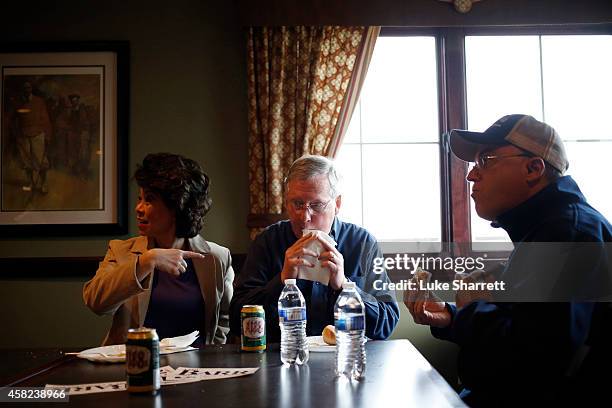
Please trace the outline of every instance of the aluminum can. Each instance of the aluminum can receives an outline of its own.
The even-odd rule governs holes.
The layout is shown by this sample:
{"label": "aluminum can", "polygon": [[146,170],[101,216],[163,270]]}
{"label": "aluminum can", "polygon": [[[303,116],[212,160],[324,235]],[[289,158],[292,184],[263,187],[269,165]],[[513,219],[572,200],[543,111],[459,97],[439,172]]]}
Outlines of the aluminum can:
{"label": "aluminum can", "polygon": [[127,390],[132,393],[149,393],[156,394],[161,386],[159,355],[159,339],[156,330],[142,327],[128,330],[126,346],[126,364]]}
{"label": "aluminum can", "polygon": [[265,313],[262,305],[244,305],[241,310],[241,350],[247,352],[264,352],[266,348],[265,321]]}

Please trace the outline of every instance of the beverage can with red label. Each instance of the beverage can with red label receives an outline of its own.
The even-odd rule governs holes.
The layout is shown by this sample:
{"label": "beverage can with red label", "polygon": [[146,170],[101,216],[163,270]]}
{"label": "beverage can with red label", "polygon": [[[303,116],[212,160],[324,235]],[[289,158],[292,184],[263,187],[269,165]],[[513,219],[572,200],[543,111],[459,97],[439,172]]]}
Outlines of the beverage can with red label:
{"label": "beverage can with red label", "polygon": [[241,310],[241,350],[248,352],[264,352],[266,348],[265,321],[265,313],[262,305],[244,305]]}

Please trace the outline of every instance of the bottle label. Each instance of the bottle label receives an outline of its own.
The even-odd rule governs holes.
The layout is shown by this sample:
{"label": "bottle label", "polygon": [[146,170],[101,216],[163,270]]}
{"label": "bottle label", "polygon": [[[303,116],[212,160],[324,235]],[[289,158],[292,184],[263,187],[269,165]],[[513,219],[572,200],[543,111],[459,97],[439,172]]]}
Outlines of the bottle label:
{"label": "bottle label", "polygon": [[279,322],[290,322],[301,321],[306,320],[306,308],[289,308],[287,309],[279,309]]}
{"label": "bottle label", "polygon": [[363,330],[365,327],[365,320],[364,316],[352,316],[354,317],[343,318],[335,320],[335,328],[338,330],[342,330],[346,331],[353,330]]}

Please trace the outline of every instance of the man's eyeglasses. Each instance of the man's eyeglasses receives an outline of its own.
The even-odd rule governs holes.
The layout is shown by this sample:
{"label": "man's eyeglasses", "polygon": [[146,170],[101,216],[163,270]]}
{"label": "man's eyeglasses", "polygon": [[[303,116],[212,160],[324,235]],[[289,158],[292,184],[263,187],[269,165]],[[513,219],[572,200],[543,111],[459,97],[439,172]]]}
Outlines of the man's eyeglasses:
{"label": "man's eyeglasses", "polygon": [[477,159],[474,167],[480,169],[484,169],[488,167],[492,161],[506,158],[519,157],[533,157],[532,155],[525,153],[510,155],[500,155],[488,154],[484,153],[484,154],[479,155]]}
{"label": "man's eyeglasses", "polygon": [[315,202],[306,204],[302,201],[298,200],[294,200],[290,201],[290,203],[294,210],[299,211],[305,210],[305,209],[309,210],[313,214],[319,214],[324,212],[328,205],[332,201],[331,199],[326,202]]}

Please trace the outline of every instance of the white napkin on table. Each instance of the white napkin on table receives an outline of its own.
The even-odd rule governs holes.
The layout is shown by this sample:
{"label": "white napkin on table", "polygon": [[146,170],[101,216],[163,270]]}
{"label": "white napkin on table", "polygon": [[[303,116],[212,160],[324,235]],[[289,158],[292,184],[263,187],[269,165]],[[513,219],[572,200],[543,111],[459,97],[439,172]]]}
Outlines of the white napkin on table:
{"label": "white napkin on table", "polygon": [[160,349],[184,348],[190,346],[199,336],[199,331],[197,330],[191,333],[186,335],[169,338],[165,338],[160,341]]}

